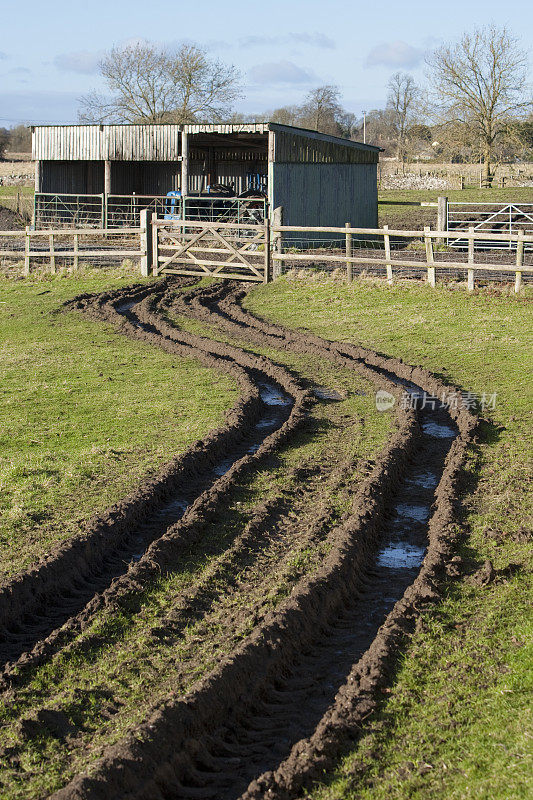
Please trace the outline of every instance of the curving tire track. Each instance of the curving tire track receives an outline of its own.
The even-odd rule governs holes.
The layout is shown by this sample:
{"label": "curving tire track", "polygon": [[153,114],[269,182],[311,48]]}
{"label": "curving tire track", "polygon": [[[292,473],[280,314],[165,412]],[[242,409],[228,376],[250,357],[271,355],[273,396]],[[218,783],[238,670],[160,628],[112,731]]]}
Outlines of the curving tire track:
{"label": "curving tire track", "polygon": [[[330,552],[316,574],[301,579],[286,602],[263,618],[251,635],[183,697],[159,703],[142,726],[112,748],[92,768],[90,777],[81,775],[55,794],[54,798],[175,798],[196,797],[229,798],[295,797],[304,785],[333,764],[343,746],[375,706],[377,690],[387,682],[393,656],[413,621],[419,604],[436,596],[439,579],[453,551],[458,482],[465,451],[474,432],[475,418],[466,410],[411,412],[397,406],[397,429],[355,498],[351,513],[329,534]],[[290,412],[252,455],[238,457],[226,474],[201,492],[180,521],[169,525],[164,534],[150,528],[151,543],[142,557],[53,633],[20,658],[16,670],[6,669],[5,680],[15,686],[22,666],[44,660],[69,640],[113,594],[140,590],[155,569],[176,569],[184,537],[201,536],[201,525],[216,509],[229,483],[273,450],[303,422],[310,397],[287,370],[237,347],[179,331],[167,318],[170,310],[213,324],[241,340],[329,359],[343,368],[353,369],[399,398],[402,389],[437,394],[450,389],[428,372],[359,347],[326,341],[310,334],[288,330],[252,316],[241,308],[244,289],[224,283],[174,296],[173,283],[162,281],[155,289],[133,288],[94,298],[78,298],[74,305],[93,316],[120,324],[125,334],[154,343],[180,355],[190,354],[236,375],[243,395],[232,413],[239,418],[216,434],[217,445],[207,458],[212,474],[214,461],[244,441],[262,413],[257,383],[273,380],[293,400]],[[277,497],[257,511],[241,535],[213,567],[229,561],[240,548],[256,553],[282,503]],[[182,602],[192,608],[201,600],[203,586],[193,586]],[[398,549],[412,559],[405,567],[397,566]],[[148,520],[154,507],[143,510]]]}
{"label": "curving tire track", "polygon": [[[159,346],[181,357],[196,358],[206,365],[227,372],[235,378],[241,390],[240,399],[227,415],[226,424],[193,446],[130,496],[90,522],[82,535],[58,547],[43,562],[0,587],[0,654],[5,665],[2,677],[3,685],[11,685],[22,677],[21,668],[37,665],[66,644],[74,634],[87,627],[98,610],[177,564],[185,541],[189,545],[215,511],[220,498],[239,477],[256,466],[302,423],[308,396],[288,371],[263,358],[187,333],[177,334],[170,340],[139,317],[146,313],[144,299],[150,289],[136,287],[95,297],[79,297],[69,305],[97,319],[114,323],[128,336]],[[274,410],[261,399],[261,386],[267,385],[274,394],[287,398],[287,402]],[[273,424],[261,426],[265,418]]]}

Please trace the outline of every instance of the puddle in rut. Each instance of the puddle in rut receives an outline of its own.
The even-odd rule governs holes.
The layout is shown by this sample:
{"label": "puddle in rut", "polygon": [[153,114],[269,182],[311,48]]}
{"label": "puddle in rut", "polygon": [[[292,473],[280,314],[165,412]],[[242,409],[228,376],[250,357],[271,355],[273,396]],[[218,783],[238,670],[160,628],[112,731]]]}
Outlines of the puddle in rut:
{"label": "puddle in rut", "polygon": [[124,314],[131,310],[139,301],[137,300],[131,300],[123,303],[119,305],[115,306],[115,311],[121,314]]}
{"label": "puddle in rut", "polygon": [[273,384],[267,383],[259,383],[260,397],[265,404],[271,406],[290,406],[292,403],[291,397],[280,391],[280,389]]}
{"label": "puddle in rut", "polygon": [[234,458],[228,458],[223,460],[216,465],[213,470],[214,474],[220,477],[224,475],[230,469],[234,462]]}
{"label": "puddle in rut", "polygon": [[430,510],[428,506],[419,504],[400,503],[395,506],[395,513],[400,517],[422,523],[424,523],[429,519]]}
{"label": "puddle in rut", "polygon": [[413,568],[420,566],[423,560],[425,552],[425,548],[401,542],[394,542],[389,544],[378,553],[377,562],[378,566],[395,569]]}
{"label": "puddle in rut", "polygon": [[178,520],[188,508],[189,504],[184,498],[175,498],[159,508],[156,514],[158,517],[162,516],[166,516],[170,514],[175,515]]}
{"label": "puddle in rut", "polygon": [[423,471],[410,478],[405,479],[408,486],[417,486],[421,488],[430,489],[436,487],[439,479],[435,473],[430,471]]}
{"label": "puddle in rut", "polygon": [[426,421],[422,423],[422,428],[423,432],[430,436],[437,438],[453,438],[458,434],[451,426],[436,423],[432,421]]}

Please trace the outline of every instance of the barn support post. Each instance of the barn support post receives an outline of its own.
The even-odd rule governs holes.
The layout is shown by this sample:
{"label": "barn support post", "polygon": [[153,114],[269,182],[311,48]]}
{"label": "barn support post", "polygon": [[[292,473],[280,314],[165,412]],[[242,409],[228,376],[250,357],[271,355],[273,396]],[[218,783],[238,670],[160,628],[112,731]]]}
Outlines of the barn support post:
{"label": "barn support post", "polygon": [[[474,291],[475,285],[475,273],[474,269],[469,268],[467,271],[467,287],[469,292]],[[474,264],[474,247],[475,243],[474,238],[469,238],[468,243],[468,264]],[[468,230],[470,235],[473,236],[475,231],[473,226],[469,226]]]}
{"label": "barn support post", "polygon": [[[273,220],[274,226],[283,226],[283,207],[279,206],[273,210]],[[283,246],[282,233],[278,232],[275,236],[275,241],[274,248],[275,252],[281,255]],[[273,263],[273,279],[280,277],[282,273],[282,260],[275,260]]]}
{"label": "barn support post", "polygon": [[103,223],[102,227],[107,229],[108,225],[108,209],[109,203],[108,199],[112,192],[112,184],[111,161],[107,160],[104,163],[104,182],[103,205]]}
{"label": "barn support post", "polygon": [[159,272],[159,230],[156,224],[157,218],[157,213],[152,211],[150,224],[152,243],[152,272],[154,276],[158,276]]}
{"label": "barn support post", "polygon": [[434,259],[433,242],[430,235],[430,227],[426,226],[424,228],[424,240],[426,253],[427,269],[427,276],[428,284],[434,289],[436,285],[436,275],[434,263]]}
{"label": "barn support post", "polygon": [[445,231],[447,228],[448,206],[448,199],[445,195],[438,198],[437,219],[437,231]]}
{"label": "barn support post", "polygon": [[519,293],[522,286],[522,272],[520,268],[523,266],[524,246],[523,236],[525,231],[521,228],[518,232],[518,236],[516,252],[516,265],[517,269],[515,275],[514,293]]}
{"label": "barn support post", "polygon": [[389,226],[387,225],[383,225],[384,232],[384,243],[385,257],[387,262],[386,265],[386,275],[388,284],[392,286],[393,280],[392,265],[391,261],[391,257],[390,236],[388,232]]}
{"label": "barn support post", "polygon": [[141,262],[141,275],[146,277],[150,275],[152,264],[152,230],[151,219],[148,218],[148,209],[142,209],[140,212],[140,240]]}
{"label": "barn support post", "polygon": [[186,197],[188,194],[188,183],[189,161],[188,136],[187,131],[181,131],[181,191],[182,197]]}
{"label": "barn support post", "polygon": [[111,165],[111,161],[107,160],[104,163],[104,193],[108,195],[112,193],[112,186]]}
{"label": "barn support post", "polygon": [[[351,226],[351,223],[347,222],[345,224],[347,231],[345,235],[345,253],[347,258],[351,259],[352,255],[352,234],[348,232]],[[349,260],[346,263],[346,267],[347,277],[348,283],[353,281],[353,263]]]}
{"label": "barn support post", "polygon": [[35,193],[39,193],[41,190],[41,161],[36,159],[35,164],[35,172],[34,185]]}

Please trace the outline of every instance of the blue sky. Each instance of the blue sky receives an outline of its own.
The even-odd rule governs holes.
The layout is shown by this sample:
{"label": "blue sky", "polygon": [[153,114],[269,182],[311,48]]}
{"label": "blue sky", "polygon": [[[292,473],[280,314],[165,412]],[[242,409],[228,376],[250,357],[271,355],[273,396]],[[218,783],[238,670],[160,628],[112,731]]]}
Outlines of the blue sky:
{"label": "blue sky", "polygon": [[250,116],[281,105],[299,103],[312,87],[325,83],[339,84],[345,108],[357,114],[384,105],[388,79],[397,70],[411,72],[421,84],[424,79],[424,55],[434,47],[459,38],[462,32],[488,22],[508,26],[519,38],[523,47],[529,49],[533,31],[533,4],[521,0],[517,3],[503,3],[499,0],[450,0],[440,6],[419,0],[399,2],[342,2],[338,0],[272,0],[262,4],[256,0],[200,0],[151,0],[76,0],[64,1],[0,0],[0,127],[25,122],[76,122],[79,97],[90,90],[103,88],[96,70],[99,54],[114,45],[141,38],[162,43],[192,41],[208,47],[213,56],[236,65],[243,75],[243,96],[236,109]]}

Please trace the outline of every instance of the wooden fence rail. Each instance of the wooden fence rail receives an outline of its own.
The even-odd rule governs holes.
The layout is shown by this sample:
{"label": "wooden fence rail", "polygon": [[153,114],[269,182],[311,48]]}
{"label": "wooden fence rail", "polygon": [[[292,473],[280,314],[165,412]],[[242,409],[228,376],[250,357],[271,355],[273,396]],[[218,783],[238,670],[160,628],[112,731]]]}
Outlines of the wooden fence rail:
{"label": "wooden fence rail", "polygon": [[[347,223],[342,227],[285,226],[280,208],[273,211],[273,225],[268,219],[259,225],[232,222],[222,223],[198,220],[172,221],[158,219],[154,213],[147,210],[141,211],[141,226],[114,229],[62,229],[0,231],[0,258],[17,258],[24,261],[24,274],[29,276],[31,259],[48,259],[52,274],[56,271],[58,259],[71,259],[74,267],[78,267],[81,259],[96,258],[136,257],[140,259],[141,274],[146,276],[168,271],[180,274],[202,274],[246,280],[268,280],[281,274],[283,264],[319,262],[344,266],[349,281],[353,279],[353,265],[362,265],[384,267],[388,284],[393,283],[393,268],[421,268],[426,270],[428,283],[435,287],[437,270],[466,270],[468,291],[473,291],[480,272],[514,273],[515,292],[521,291],[523,273],[533,274],[533,265],[524,264],[524,253],[533,251],[533,234],[521,230],[516,233],[484,233],[471,226],[466,230],[395,230],[385,226],[381,228],[356,228]],[[475,263],[476,242],[509,243],[515,252],[514,263]],[[294,248],[288,234],[336,234],[346,245],[320,249],[319,253]],[[405,257],[393,257],[391,242],[419,239],[425,256],[422,261]],[[436,260],[435,247],[439,242],[460,244],[467,252],[467,260]],[[138,249],[116,247],[111,243],[124,235],[138,237]],[[104,249],[79,246],[85,237],[102,237],[109,245]],[[358,252],[354,247],[354,237],[363,238],[374,254],[370,256],[364,245]],[[19,250],[9,246],[13,239],[24,239]],[[67,248],[57,242],[71,238],[72,245]],[[32,248],[32,241],[43,241],[41,249]],[[8,248],[2,250],[2,241],[7,239]]]}
{"label": "wooden fence rail", "polygon": [[[120,258],[135,257],[141,260],[141,274],[148,275],[148,262],[146,249],[147,215],[140,227],[126,227],[116,230],[87,228],[69,229],[65,228],[40,230],[33,230],[27,225],[24,230],[0,231],[0,258],[20,259],[24,261],[23,274],[27,277],[30,273],[31,263],[33,259],[48,260],[51,273],[55,274],[58,259],[68,259],[72,261],[74,270],[78,270],[81,259],[94,258]],[[103,249],[96,247],[92,249],[80,247],[80,241],[82,237],[103,238],[111,245]],[[112,246],[113,241],[124,236],[139,237],[139,247],[136,249]],[[13,245],[4,248],[1,241],[6,239],[11,241],[23,239],[23,247],[14,250]],[[42,241],[48,245],[37,249],[32,249],[32,241]],[[72,245],[68,247],[62,246],[57,240],[72,239]]]}
{"label": "wooden fence rail", "polygon": [[[467,269],[467,284],[469,292],[475,290],[475,272],[515,272],[515,292],[519,292],[522,286],[522,276],[524,272],[533,273],[533,266],[524,265],[524,245],[533,245],[533,234],[526,234],[521,230],[516,233],[506,233],[500,234],[477,231],[471,226],[465,231],[432,230],[428,226],[421,231],[391,229],[387,226],[380,228],[355,228],[346,223],[345,227],[325,227],[272,225],[271,230],[273,238],[277,243],[277,249],[272,255],[272,261],[279,267],[274,271],[279,274],[283,263],[299,263],[314,260],[334,264],[345,264],[347,279],[352,281],[354,264],[378,266],[384,266],[388,283],[393,283],[393,267],[412,268],[420,267],[427,269],[427,281],[433,288],[436,284],[436,269]],[[285,235],[295,233],[326,234],[338,234],[346,239],[344,252],[328,253],[283,252],[280,243]],[[475,241],[502,243],[516,243],[516,258],[514,264],[475,263]],[[398,239],[419,239],[424,245],[425,259],[422,263],[411,259],[392,258],[391,250],[391,237]],[[454,261],[435,261],[434,243],[440,241],[466,242],[468,249],[468,262]],[[367,238],[374,244],[382,237],[384,256],[371,257],[353,253],[353,239],[354,235]]]}

